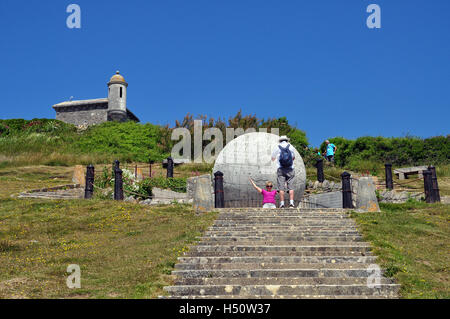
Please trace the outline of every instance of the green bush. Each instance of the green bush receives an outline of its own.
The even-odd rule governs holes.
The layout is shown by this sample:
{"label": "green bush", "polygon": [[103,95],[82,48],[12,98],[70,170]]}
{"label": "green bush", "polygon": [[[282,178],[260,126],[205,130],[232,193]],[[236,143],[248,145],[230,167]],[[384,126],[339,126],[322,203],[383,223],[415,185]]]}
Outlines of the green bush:
{"label": "green bush", "polygon": [[0,123],[0,138],[1,136],[5,136],[9,135],[10,131],[10,130],[9,126],[6,125],[2,123]]}
{"label": "green bush", "polygon": [[[152,192],[153,187],[156,187],[164,189],[169,189],[176,192],[185,193],[187,184],[187,178],[172,178],[158,177],[148,178],[141,181],[137,181],[134,176],[133,172],[126,169],[122,169],[122,174],[124,194],[126,196],[132,196],[136,198],[146,199],[154,194]],[[101,173],[95,179],[95,193],[100,194],[107,189],[111,190],[106,196],[100,195],[101,198],[110,199],[112,195],[112,189],[114,189],[114,176],[112,170],[104,167]]]}
{"label": "green bush", "polygon": [[[441,136],[424,139],[413,137],[393,138],[377,137],[361,137],[354,140],[350,140],[340,137],[331,138],[329,141],[337,146],[337,150],[335,158],[336,164],[339,166],[357,170],[378,170],[387,162],[391,162],[394,166],[413,165],[426,165],[430,164],[437,165],[450,164],[450,135],[445,136]],[[326,144],[322,142],[321,151],[325,153]]]}
{"label": "green bush", "polygon": [[[88,154],[91,163],[104,163],[105,158],[109,162],[113,157],[123,162],[148,162],[149,158],[159,161],[168,156],[167,148],[163,147],[162,140],[168,136],[167,128],[150,124],[141,124],[133,122],[118,123],[113,121],[90,127],[85,132],[78,132],[74,125],[51,119],[36,119],[30,120],[16,119],[0,120],[0,154],[14,158],[22,154],[30,158],[30,163],[52,165],[67,165],[75,163]],[[54,161],[45,159],[52,154],[62,155],[61,159]]]}
{"label": "green bush", "polygon": [[52,119],[34,119],[30,120],[18,119],[12,119],[8,120],[0,120],[0,135],[2,135],[1,131],[2,131],[1,127],[7,127],[10,134],[13,135],[20,135],[34,133],[47,133],[55,135],[61,135],[66,133],[75,132],[76,130],[75,126],[71,124],[65,123],[61,121]]}
{"label": "green bush", "polygon": [[11,119],[7,120],[0,120],[0,123],[4,125],[9,127],[11,131],[19,132],[20,131],[23,129],[28,121],[27,121],[23,119]]}
{"label": "green bush", "polygon": [[[205,115],[199,115],[196,120],[202,120],[202,127],[205,131],[208,128],[214,127],[220,129],[225,139],[226,135],[226,128],[242,128],[244,131],[248,129],[254,129],[257,133],[261,128],[265,128],[270,133],[272,128],[279,128],[279,135],[287,135],[290,139],[290,144],[292,144],[303,157],[306,153],[308,144],[308,140],[305,132],[290,124],[289,123],[286,117],[262,119],[257,117],[254,115],[242,115],[241,109],[235,116],[231,117],[227,121],[220,118],[219,119],[209,118]],[[176,128],[180,127],[187,128],[193,137],[194,135],[194,117],[189,113],[180,121],[176,121]],[[206,146],[210,141],[203,141],[203,146]],[[195,150],[193,144],[191,146],[191,151]],[[165,142],[164,145],[172,145],[168,142]],[[193,143],[193,138],[191,142]]]}
{"label": "green bush", "polygon": [[149,194],[152,194],[152,188],[155,187],[165,189],[169,189],[176,192],[185,193],[187,184],[187,178],[173,177],[175,178],[156,177],[145,179],[138,185]]}
{"label": "green bush", "polygon": [[169,155],[163,152],[162,148],[158,143],[161,137],[161,127],[147,123],[148,124],[142,124],[129,121],[124,123],[110,122],[106,122],[89,128],[80,138],[75,145],[83,152],[101,153],[114,155],[126,162],[136,161],[143,162],[148,162],[149,158],[158,161],[165,158]]}
{"label": "green bush", "polygon": [[[144,188],[141,185],[134,177],[134,173],[126,169],[122,169],[122,175],[124,195],[125,197],[132,196],[132,197],[145,199],[151,195],[151,191],[149,192]],[[115,181],[113,172],[105,167],[102,172],[100,176],[96,176],[94,182],[95,188],[95,193],[102,192],[107,189],[112,189],[106,196],[108,200],[112,195],[114,187]]]}
{"label": "green bush", "polygon": [[[0,154],[13,158],[21,155],[26,157],[23,163],[58,165],[67,165],[84,160],[94,163],[104,163],[114,158],[118,159],[122,162],[146,162],[150,159],[159,161],[169,156],[173,142],[170,138],[172,129],[166,126],[128,122],[121,123],[109,122],[89,127],[86,131],[78,133],[74,125],[51,119],[11,119],[9,120],[0,120]],[[395,167],[411,165],[450,165],[450,135],[423,139],[414,137],[391,138],[366,136],[351,140],[340,137],[331,138],[330,141],[338,147],[335,159],[336,165],[357,171],[368,171],[375,173],[383,169],[384,163],[391,162]],[[216,127],[222,130],[225,137],[225,127],[260,128],[279,128],[279,133],[290,137],[291,143],[299,152],[308,166],[314,165],[317,158],[317,152],[307,148],[308,142],[305,132],[291,125],[285,117],[264,120],[251,115],[243,116],[239,113],[227,121],[210,119],[200,116],[204,123],[203,128]],[[187,115],[181,123],[177,121],[176,127],[186,127],[193,133],[193,116]],[[325,143],[320,146],[320,152],[325,153]],[[47,158],[52,154],[62,155],[58,157]],[[203,141],[204,147],[210,141]]]}

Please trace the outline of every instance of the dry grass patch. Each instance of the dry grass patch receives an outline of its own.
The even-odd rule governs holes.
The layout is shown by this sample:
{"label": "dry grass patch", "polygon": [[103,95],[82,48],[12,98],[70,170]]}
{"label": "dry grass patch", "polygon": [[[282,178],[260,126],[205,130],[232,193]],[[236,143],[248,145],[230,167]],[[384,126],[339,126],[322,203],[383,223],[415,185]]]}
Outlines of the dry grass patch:
{"label": "dry grass patch", "polygon": [[[0,251],[0,288],[0,298],[73,298],[77,297],[102,298],[153,298],[163,294],[163,286],[171,284],[171,272],[178,256],[214,221],[215,213],[196,215],[190,207],[178,205],[151,208],[141,205],[110,201],[83,200],[57,201],[2,199],[0,203],[0,239],[3,247]],[[78,264],[81,268],[82,289],[70,289],[66,287],[67,269],[68,264]],[[26,278],[26,283],[16,282],[16,278]]]}

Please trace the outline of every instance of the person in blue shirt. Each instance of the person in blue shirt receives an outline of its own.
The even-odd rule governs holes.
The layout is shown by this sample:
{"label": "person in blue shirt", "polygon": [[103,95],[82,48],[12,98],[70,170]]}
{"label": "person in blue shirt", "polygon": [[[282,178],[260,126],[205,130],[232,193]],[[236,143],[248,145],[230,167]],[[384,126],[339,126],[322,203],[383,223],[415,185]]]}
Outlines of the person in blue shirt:
{"label": "person in blue shirt", "polygon": [[325,141],[326,145],[326,159],[330,162],[334,163],[334,159],[335,153],[337,149],[337,147],[333,144],[328,141],[330,140],[327,140]]}

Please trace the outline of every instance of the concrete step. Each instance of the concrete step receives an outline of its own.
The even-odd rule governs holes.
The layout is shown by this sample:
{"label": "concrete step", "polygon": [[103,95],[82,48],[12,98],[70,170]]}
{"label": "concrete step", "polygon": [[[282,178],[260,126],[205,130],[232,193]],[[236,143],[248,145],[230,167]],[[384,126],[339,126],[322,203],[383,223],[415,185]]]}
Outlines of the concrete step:
{"label": "concrete step", "polygon": [[217,251],[193,252],[195,253],[189,252],[185,253],[184,256],[189,257],[221,257],[219,256],[228,257],[249,257],[260,256],[264,257],[275,256],[299,256],[297,257],[306,256],[333,256],[337,255],[344,256],[372,256],[372,252],[368,251],[364,252],[345,250],[346,251],[340,251],[285,251],[281,252],[273,251]]}
{"label": "concrete step", "polygon": [[325,220],[332,220],[336,219],[336,220],[348,218],[348,215],[341,214],[339,215],[335,214],[331,215],[311,214],[266,214],[232,215],[233,214],[223,215],[222,214],[218,216],[218,220],[246,220],[250,219],[271,218],[290,218],[294,219],[298,218],[303,219],[309,219],[314,220],[318,219]]}
{"label": "concrete step", "polygon": [[374,273],[366,269],[368,268],[359,266],[359,268],[351,269],[334,269],[330,268],[314,269],[248,269],[232,270],[228,269],[216,270],[176,270],[172,271],[172,275],[184,278],[269,278],[274,277],[281,278],[304,277],[320,278],[333,277],[345,278],[352,277],[368,277]]}
{"label": "concrete step", "polygon": [[349,217],[346,215],[330,215],[326,216],[316,215],[285,215],[275,214],[273,215],[260,215],[236,216],[226,215],[228,216],[219,215],[217,220],[234,220],[238,221],[254,219],[259,219],[263,218],[272,219],[281,219],[285,218],[292,219],[296,219],[319,220],[326,220],[324,221],[341,220]]}
{"label": "concrete step", "polygon": [[222,216],[218,215],[217,220],[227,220],[244,221],[248,220],[269,219],[304,219],[314,221],[320,220],[327,221],[340,220],[344,220],[348,218],[348,217],[344,215],[338,216],[337,215],[331,216],[309,215],[302,215],[298,216],[292,215],[270,215],[254,216],[256,215],[248,216],[235,216],[237,217],[229,216]]}
{"label": "concrete step", "polygon": [[360,236],[356,230],[350,231],[343,231],[321,230],[297,231],[276,230],[274,231],[260,231],[256,230],[248,231],[236,231],[232,230],[224,231],[217,231],[213,230],[211,231],[206,231],[204,234],[205,237],[212,237],[210,236],[223,237],[228,236],[232,237],[236,236],[241,237],[268,236],[270,237],[275,236],[282,236],[287,234],[291,235],[300,236]]}
{"label": "concrete step", "polygon": [[236,219],[219,219],[215,220],[214,225],[228,224],[232,224],[237,226],[242,225],[259,225],[263,226],[268,224],[272,224],[276,225],[281,223],[296,226],[301,226],[304,224],[309,224],[321,226],[324,225],[330,225],[334,226],[345,225],[355,225],[354,221],[345,218],[341,219],[336,218],[332,219],[327,219],[319,218],[315,219],[307,218],[255,218],[251,219],[244,219],[240,220]]}
{"label": "concrete step", "polygon": [[264,252],[331,252],[346,252],[350,251],[359,252],[367,252],[371,251],[371,246],[365,242],[349,243],[342,243],[331,245],[328,243],[320,245],[320,244],[307,242],[308,244],[301,245],[297,244],[283,245],[257,245],[253,244],[247,245],[236,244],[226,245],[205,245],[203,242],[196,246],[189,246],[189,253],[204,252],[250,252],[254,251],[259,253]]}
{"label": "concrete step", "polygon": [[214,225],[209,228],[209,231],[285,231],[283,232],[290,231],[356,231],[355,226],[338,227],[316,226],[291,226],[287,227],[283,226],[257,226],[253,225],[241,226],[220,226]]}
{"label": "concrete step", "polygon": [[284,269],[356,269],[367,267],[370,265],[356,262],[326,263],[281,263],[277,262],[271,263],[270,262],[266,263],[262,262],[263,263],[213,263],[201,264],[179,263],[175,264],[175,269],[180,270],[236,270],[259,269],[275,270]]}
{"label": "concrete step", "polygon": [[376,262],[376,256],[263,256],[259,257],[255,256],[239,257],[221,257],[217,256],[215,257],[179,257],[178,262],[182,264],[216,264],[239,263],[285,263],[289,264],[300,263],[319,263],[323,264],[328,263],[367,263],[371,264]]}
{"label": "concrete step", "polygon": [[261,229],[257,226],[256,229],[242,230],[235,230],[231,228],[226,229],[224,228],[219,230],[219,229],[212,228],[204,233],[204,238],[212,235],[219,236],[237,236],[241,237],[246,236],[264,235],[273,234],[277,236],[280,235],[286,235],[290,236],[293,235],[298,236],[302,235],[317,236],[331,236],[348,235],[361,236],[359,232],[354,228],[348,228],[344,230],[340,230],[306,229],[302,229],[298,230],[286,229],[283,230],[279,229]]}
{"label": "concrete step", "polygon": [[234,218],[224,218],[219,215],[215,222],[233,222],[241,224],[242,223],[254,222],[259,223],[274,222],[278,222],[282,221],[288,223],[292,223],[304,221],[315,222],[324,222],[329,223],[342,222],[346,222],[353,223],[353,221],[347,217],[332,217],[328,218],[318,217],[312,218],[314,217],[294,216],[287,217],[277,216],[272,217],[262,216],[258,217],[238,218],[232,217]]}
{"label": "concrete step", "polygon": [[321,220],[316,221],[312,221],[304,219],[299,219],[295,221],[281,220],[264,221],[262,220],[249,220],[241,223],[234,221],[215,221],[214,225],[222,227],[226,226],[231,227],[239,226],[240,227],[244,227],[277,226],[282,226],[288,228],[294,226],[294,227],[299,226],[311,226],[334,227],[352,227],[356,226],[354,222],[349,220],[331,221],[329,222]]}
{"label": "concrete step", "polygon": [[[336,285],[340,284],[349,285],[363,285],[368,283],[368,277],[325,277],[321,278],[317,277],[281,277],[283,278],[275,277],[266,277],[258,278],[260,277],[246,278],[182,278],[178,277],[175,281],[175,285],[320,285]],[[386,278],[380,278],[380,284],[392,284],[396,283],[392,279]]]}
{"label": "concrete step", "polygon": [[293,295],[355,295],[363,295],[386,296],[392,297],[396,295],[400,285],[392,284],[382,284],[377,288],[371,288],[366,285],[249,285],[245,286],[239,285],[222,285],[208,286],[202,285],[174,286],[164,287],[164,290],[168,292],[173,296],[208,295],[220,295],[229,296],[233,295],[237,296],[241,295],[250,296],[273,296],[282,295],[286,296]]}
{"label": "concrete step", "polygon": [[221,224],[216,224],[210,227],[209,230],[235,230],[237,231],[242,229],[265,230],[279,230],[284,228],[285,231],[308,230],[332,230],[336,229],[343,230],[349,230],[353,231],[357,230],[356,225],[347,224],[329,225],[312,223],[314,224],[303,223],[305,224],[286,224],[282,223],[276,224],[271,223],[265,224],[241,224],[238,226],[233,224],[225,223]]}
{"label": "concrete step", "polygon": [[249,244],[233,243],[229,245],[211,245],[207,243],[200,243],[195,246],[189,246],[189,251],[281,251],[334,251],[337,249],[341,249],[359,251],[366,251],[371,250],[371,245],[365,242],[343,243],[329,244],[331,243],[304,242],[300,243],[290,243],[286,245],[262,245],[253,243]]}
{"label": "concrete step", "polygon": [[259,208],[251,209],[236,209],[220,209],[220,214],[208,231],[201,236],[197,245],[191,247],[178,261],[173,272],[176,285],[163,288],[174,298],[244,298],[248,299],[273,298],[397,298],[399,286],[393,280],[382,277],[378,288],[369,287],[374,272],[368,267],[376,263],[376,257],[372,254],[370,245],[364,241],[358,232],[356,223],[349,217],[349,212],[341,209],[322,210],[308,209],[303,210],[291,209],[263,210]]}
{"label": "concrete step", "polygon": [[80,199],[81,197],[76,195],[70,194],[71,195],[63,194],[54,194],[46,192],[41,192],[43,193],[34,192],[36,193],[22,193],[16,197],[21,198],[26,198],[45,199]]}
{"label": "concrete step", "polygon": [[223,236],[214,236],[198,237],[203,243],[214,242],[220,243],[225,242],[233,242],[237,243],[246,242],[258,243],[263,242],[269,242],[273,243],[280,242],[298,242],[302,241],[325,242],[362,242],[362,237],[358,235],[358,236],[351,235],[347,236],[343,235],[343,236],[314,236],[282,236],[278,237],[266,236],[247,236],[243,237]]}
{"label": "concrete step", "polygon": [[304,240],[300,241],[294,240],[274,241],[266,240],[260,239],[262,240],[245,240],[235,241],[231,240],[211,241],[213,240],[207,241],[202,241],[201,244],[204,245],[245,245],[249,246],[249,245],[272,246],[293,246],[291,245],[300,246],[304,246],[315,245],[320,246],[331,245],[341,243],[347,243],[355,246],[359,244],[361,245],[366,243],[361,241],[357,242],[358,241],[331,241],[327,239],[319,240]]}

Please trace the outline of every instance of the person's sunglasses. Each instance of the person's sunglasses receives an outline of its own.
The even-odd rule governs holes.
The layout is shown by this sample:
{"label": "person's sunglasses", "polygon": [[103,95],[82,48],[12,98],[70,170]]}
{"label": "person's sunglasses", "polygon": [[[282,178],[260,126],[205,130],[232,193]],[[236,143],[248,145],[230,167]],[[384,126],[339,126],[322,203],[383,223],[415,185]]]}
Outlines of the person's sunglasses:
{"label": "person's sunglasses", "polygon": [[272,186],[266,186],[266,188],[272,188]]}

